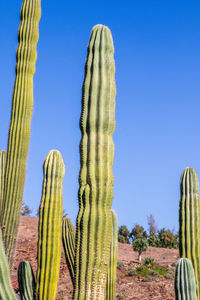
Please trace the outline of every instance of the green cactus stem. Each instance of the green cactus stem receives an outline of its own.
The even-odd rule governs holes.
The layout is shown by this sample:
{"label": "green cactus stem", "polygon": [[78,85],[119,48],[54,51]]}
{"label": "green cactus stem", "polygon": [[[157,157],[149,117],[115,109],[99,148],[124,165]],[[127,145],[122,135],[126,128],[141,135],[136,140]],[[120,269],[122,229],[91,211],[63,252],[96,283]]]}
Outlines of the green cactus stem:
{"label": "green cactus stem", "polygon": [[179,243],[180,257],[182,257],[190,259],[193,265],[194,270],[196,278],[197,288],[197,295],[199,300],[200,298],[199,284],[200,280],[200,210],[199,187],[198,178],[196,173],[193,169],[188,167],[184,169],[181,178],[180,192],[181,192],[179,211],[179,237],[180,241]]}
{"label": "green cactus stem", "polygon": [[20,292],[21,300],[33,300],[37,299],[35,297],[36,284],[34,274],[31,266],[29,262],[27,261],[23,261],[19,264],[18,271],[18,278],[19,288]]}
{"label": "green cactus stem", "polygon": [[82,110],[80,122],[80,127],[82,135],[80,146],[80,152],[81,168],[79,176],[79,210],[76,225],[76,247],[75,266],[74,299],[105,299],[105,295],[108,267],[110,256],[110,248],[112,233],[112,222],[111,207],[113,196],[113,174],[112,170],[114,154],[114,146],[112,138],[115,127],[115,97],[116,93],[115,80],[115,73],[114,50],[112,36],[110,31],[106,26],[100,25],[96,25],[92,30],[88,47],[88,51],[85,66],[85,75],[82,94]]}
{"label": "green cactus stem", "polygon": [[74,267],[75,249],[75,230],[71,221],[69,218],[63,218],[62,223],[62,241],[65,254],[65,257],[66,261],[70,274],[72,281],[73,284],[74,280]]}
{"label": "green cactus stem", "polygon": [[17,233],[19,222],[20,212],[22,201],[26,169],[26,164],[29,144],[31,120],[33,104],[33,76],[35,72],[35,65],[37,54],[36,47],[39,38],[38,27],[41,14],[41,0],[23,0],[20,17],[20,25],[18,33],[18,47],[16,57],[16,75],[12,100],[12,108],[10,125],[9,130],[7,154],[7,160],[5,174],[5,181],[3,203],[0,218],[0,225],[1,225],[5,250],[10,265],[12,264],[12,260],[15,243],[15,238]]}
{"label": "green cactus stem", "polygon": [[0,299],[5,300],[16,300],[16,297],[11,284],[9,267],[6,255],[4,249],[1,230],[0,231]]}
{"label": "green cactus stem", "polygon": [[0,152],[0,215],[1,215],[3,199],[4,183],[5,172],[6,160],[6,151],[2,150]]}
{"label": "green cactus stem", "polygon": [[108,268],[108,274],[106,290],[106,300],[114,300],[116,299],[115,295],[116,283],[116,274],[117,262],[117,258],[118,238],[118,229],[117,216],[114,210],[112,210],[112,239],[110,253],[110,260]]}
{"label": "green cactus stem", "polygon": [[56,295],[58,277],[59,275],[59,270],[61,251],[62,222],[63,204],[63,185],[62,185],[65,169],[64,163],[60,152],[53,150],[46,157],[43,167],[44,176],[42,196],[39,214],[38,247],[38,262],[37,279],[36,294],[38,300],[54,300]]}
{"label": "green cactus stem", "polygon": [[176,267],[175,280],[175,290],[176,300],[197,300],[196,286],[194,270],[192,264],[190,260],[186,258],[180,258],[178,262]]}

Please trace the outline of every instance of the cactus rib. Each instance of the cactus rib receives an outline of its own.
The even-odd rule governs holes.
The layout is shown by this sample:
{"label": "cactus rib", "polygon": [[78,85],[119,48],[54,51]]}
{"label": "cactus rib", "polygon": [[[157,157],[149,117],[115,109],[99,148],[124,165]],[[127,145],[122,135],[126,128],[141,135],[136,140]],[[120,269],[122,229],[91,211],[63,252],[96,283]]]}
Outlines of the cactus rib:
{"label": "cactus rib", "polygon": [[4,183],[5,172],[6,158],[6,151],[2,150],[0,152],[0,215],[2,210],[3,199]]}

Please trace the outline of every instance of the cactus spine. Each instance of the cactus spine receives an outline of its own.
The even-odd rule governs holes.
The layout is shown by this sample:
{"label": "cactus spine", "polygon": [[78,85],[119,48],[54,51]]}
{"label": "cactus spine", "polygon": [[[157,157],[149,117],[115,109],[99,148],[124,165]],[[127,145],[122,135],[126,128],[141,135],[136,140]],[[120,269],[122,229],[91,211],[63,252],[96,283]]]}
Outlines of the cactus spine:
{"label": "cactus spine", "polygon": [[100,25],[96,25],[92,30],[88,48],[88,52],[85,67],[85,75],[82,96],[82,110],[80,122],[80,126],[82,137],[80,144],[80,150],[81,168],[79,178],[79,212],[77,217],[76,230],[76,243],[75,274],[74,299],[104,299],[110,253],[110,248],[112,229],[112,224],[111,207],[113,196],[113,175],[112,171],[114,152],[114,146],[112,137],[115,127],[115,97],[116,93],[115,82],[115,65],[113,56],[114,50],[112,36],[110,31],[106,26]]}
{"label": "cactus spine", "polygon": [[35,64],[37,55],[36,51],[36,47],[39,35],[38,28],[41,12],[41,0],[23,0],[20,17],[21,19],[18,34],[18,46],[16,58],[16,75],[13,94],[11,118],[9,132],[7,154],[7,160],[5,174],[5,181],[3,203],[0,219],[0,224],[2,229],[5,250],[10,266],[11,264],[15,243],[15,239],[18,227],[25,179],[26,165],[30,134],[30,130],[33,101],[33,77],[35,70]]}
{"label": "cactus spine", "polygon": [[38,259],[37,282],[36,291],[37,295],[37,299],[44,300],[51,299],[51,300],[55,299],[59,272],[61,239],[62,231],[62,219],[63,207],[62,203],[63,199],[63,188],[62,184],[65,171],[64,163],[60,152],[53,150],[46,157],[43,167],[44,176],[42,196],[39,215],[39,226],[38,249]]}
{"label": "cactus spine", "polygon": [[2,238],[2,234],[0,229],[0,299],[4,300],[16,300],[16,297],[11,285],[10,275],[8,262],[5,253]]}
{"label": "cactus spine", "polygon": [[194,270],[192,264],[190,260],[186,258],[180,258],[178,262],[176,267],[175,280],[175,290],[176,300],[197,300],[196,287]]}
{"label": "cactus spine", "polygon": [[19,264],[18,271],[18,276],[19,288],[20,292],[21,300],[35,300],[35,294],[36,284],[34,274],[31,266],[29,262],[27,261],[23,261]]}
{"label": "cactus spine", "polygon": [[199,300],[200,298],[199,284],[200,280],[200,261],[199,257],[200,253],[200,210],[199,187],[198,178],[196,172],[191,168],[185,168],[182,174],[181,179],[181,188],[180,190],[181,194],[179,212],[179,222],[180,226],[179,231],[180,240],[179,244],[180,256],[190,259],[193,265],[194,270],[196,278],[197,290],[197,295]]}
{"label": "cactus spine", "polygon": [[3,199],[4,183],[5,170],[6,160],[6,151],[2,150],[0,152],[0,214],[1,214]]}
{"label": "cactus spine", "polygon": [[112,210],[112,237],[110,253],[110,260],[108,268],[108,274],[106,290],[106,300],[115,300],[115,296],[116,280],[116,275],[117,261],[117,257],[118,237],[118,229],[117,216],[114,210]]}
{"label": "cactus spine", "polygon": [[73,283],[74,281],[74,267],[75,249],[75,231],[72,223],[70,219],[68,218],[63,218],[62,223],[62,239],[66,262],[69,270],[72,281]]}

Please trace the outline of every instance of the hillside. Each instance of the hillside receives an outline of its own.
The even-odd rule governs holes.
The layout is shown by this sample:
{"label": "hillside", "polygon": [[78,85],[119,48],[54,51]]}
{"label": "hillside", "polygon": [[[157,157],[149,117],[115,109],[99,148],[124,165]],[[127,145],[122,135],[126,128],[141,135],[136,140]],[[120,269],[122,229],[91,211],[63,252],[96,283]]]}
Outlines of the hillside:
{"label": "hillside", "polygon": [[[116,295],[116,299],[121,299],[148,300],[152,299],[161,300],[170,300],[174,299],[174,279],[170,276],[150,276],[138,275],[133,272],[132,276],[128,276],[129,271],[138,267],[137,258],[137,254],[132,249],[133,246],[119,243],[118,246],[118,263],[117,276]],[[27,217],[23,216],[21,218],[14,263],[12,275],[12,282],[16,292],[18,288],[17,277],[17,267],[21,260],[28,260],[32,265],[34,272],[36,272],[37,266],[36,256],[37,254],[37,236],[38,218],[34,217]],[[172,249],[153,248],[149,247],[148,251],[142,257],[152,257],[160,264],[167,267],[173,274],[176,261],[178,260],[178,250]],[[71,299],[72,297],[72,285],[69,273],[65,261],[64,255],[62,250],[61,260],[59,281],[56,299],[60,300]]]}

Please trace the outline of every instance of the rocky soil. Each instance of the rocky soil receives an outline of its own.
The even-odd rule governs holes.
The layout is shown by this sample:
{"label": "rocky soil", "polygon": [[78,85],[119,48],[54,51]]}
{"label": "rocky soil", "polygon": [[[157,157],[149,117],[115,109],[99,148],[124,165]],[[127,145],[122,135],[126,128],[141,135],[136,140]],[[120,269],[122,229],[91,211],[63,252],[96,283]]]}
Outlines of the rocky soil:
{"label": "rocky soil", "polygon": [[[118,246],[118,263],[117,274],[116,295],[116,299],[121,299],[148,300],[152,299],[157,300],[170,300],[175,299],[174,294],[174,279],[163,276],[156,276],[152,277],[141,275],[128,276],[130,268],[133,270],[138,267],[137,258],[137,254],[132,249],[133,246],[119,243]],[[18,290],[17,275],[17,268],[21,260],[28,260],[32,265],[34,272],[36,272],[37,266],[37,240],[38,218],[34,217],[29,217],[23,216],[21,218],[14,263],[12,274],[12,283],[17,293]],[[142,257],[153,257],[159,264],[168,266],[168,268],[174,271],[176,261],[178,260],[178,250],[172,249],[155,248],[149,247],[148,251]],[[59,281],[56,300],[72,299],[72,285],[69,273],[65,261],[63,250],[62,249]]]}

